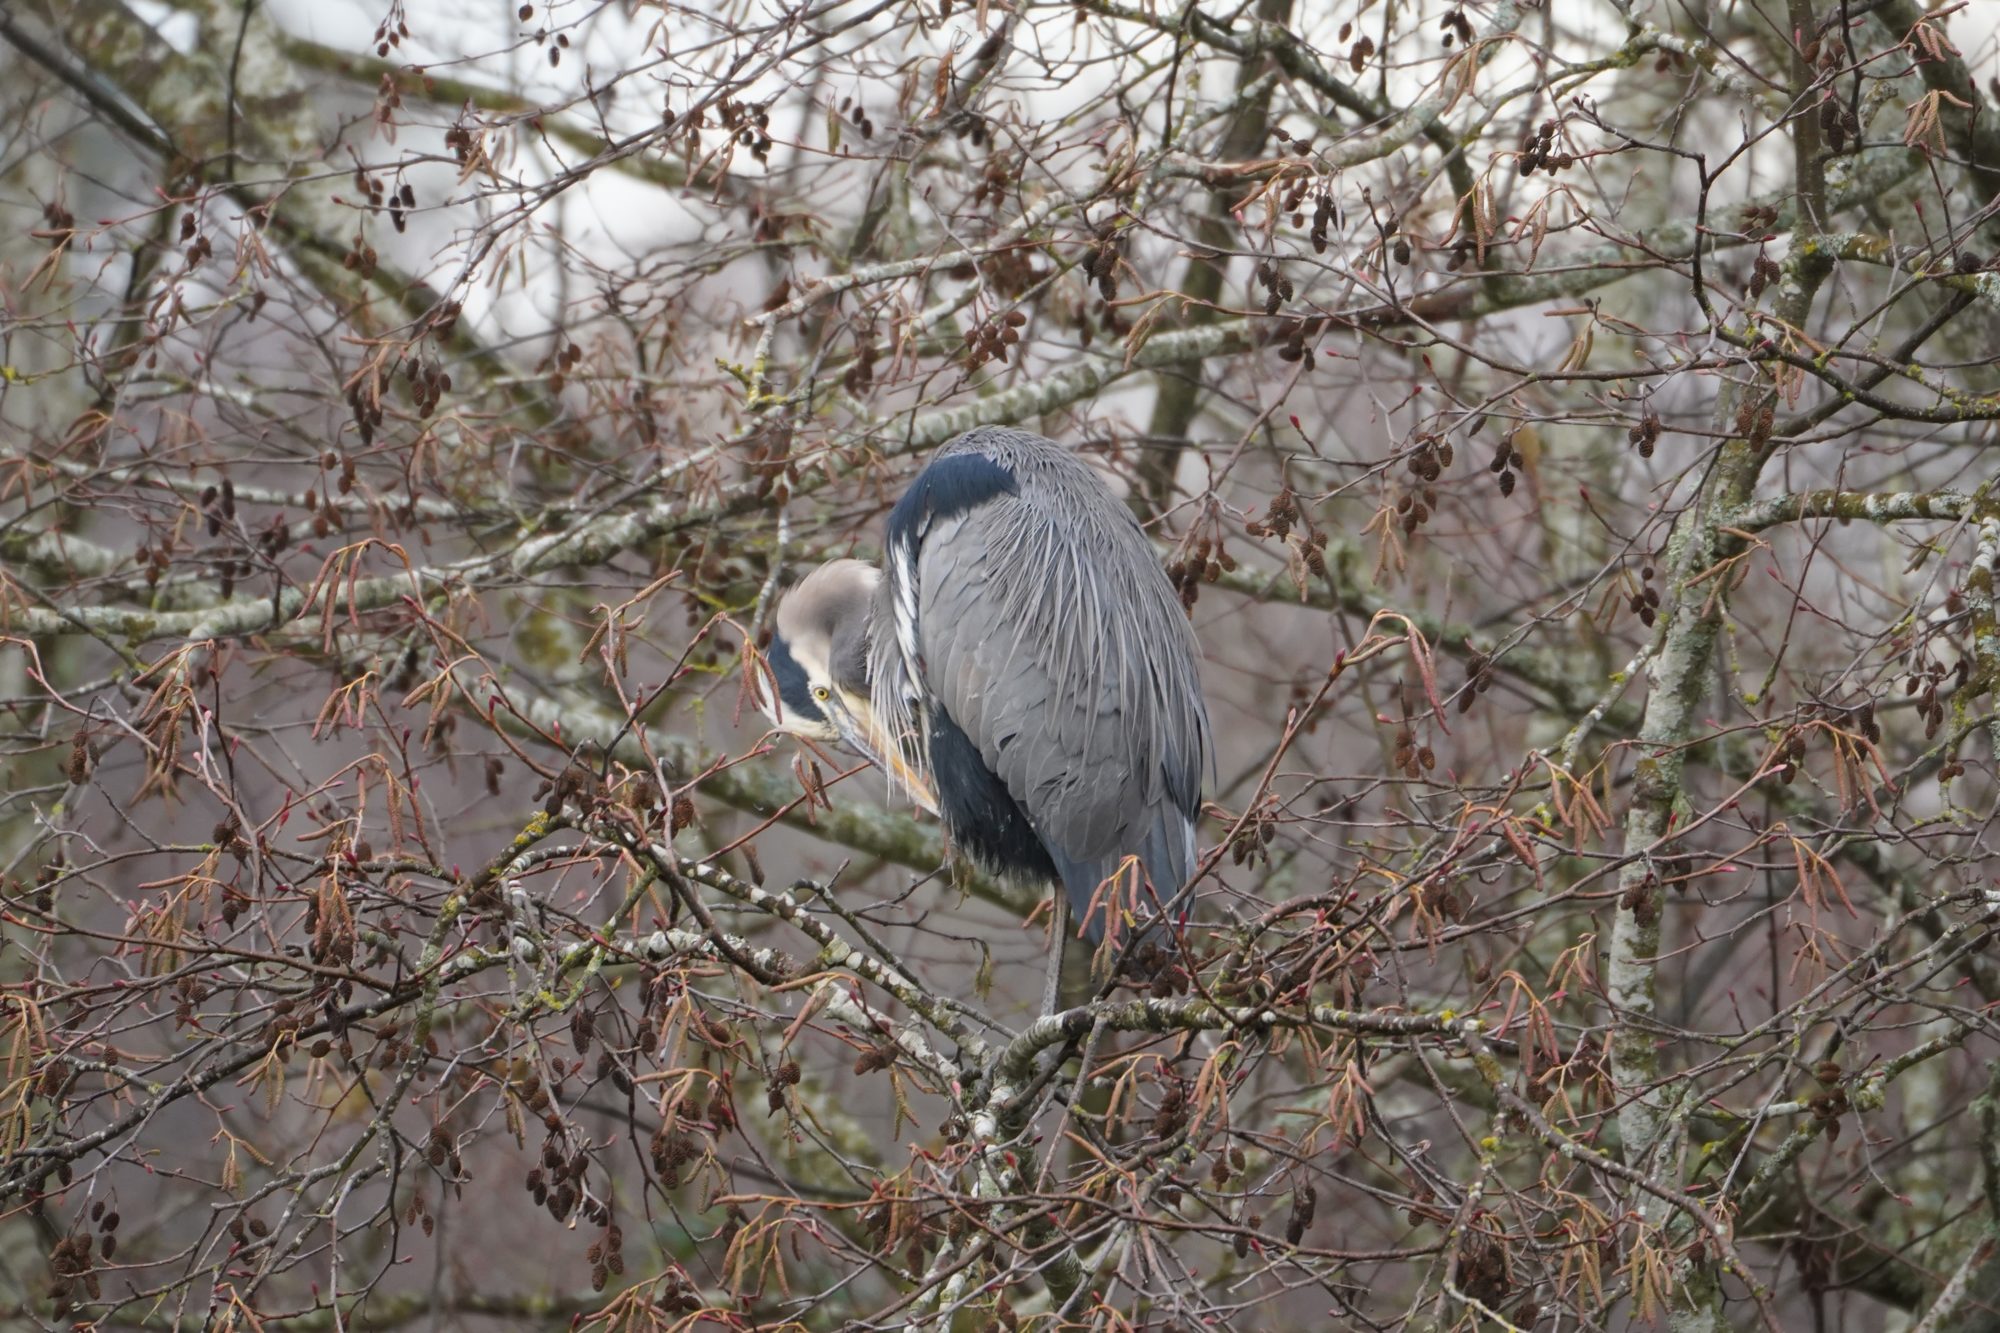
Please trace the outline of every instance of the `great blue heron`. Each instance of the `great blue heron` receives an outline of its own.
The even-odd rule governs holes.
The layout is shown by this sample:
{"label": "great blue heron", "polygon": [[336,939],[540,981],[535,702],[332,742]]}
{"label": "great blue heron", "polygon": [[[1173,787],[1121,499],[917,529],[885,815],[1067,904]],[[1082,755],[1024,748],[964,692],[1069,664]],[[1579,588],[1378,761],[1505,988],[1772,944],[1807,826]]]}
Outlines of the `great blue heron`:
{"label": "great blue heron", "polygon": [[1184,611],[1140,526],[1091,469],[1066,448],[1024,430],[981,426],[941,447],[888,516],[884,571],[857,560],[832,560],[813,571],[778,605],[768,658],[778,690],[766,709],[780,729],[848,747],[869,759],[943,821],[956,848],[988,871],[1063,887],[1056,897],[1056,976],[1071,908],[1094,943],[1138,872],[1152,889],[1138,904],[1169,903],[1188,881],[1194,865],[1194,823],[1212,742],[1196,664],[1197,646]]}

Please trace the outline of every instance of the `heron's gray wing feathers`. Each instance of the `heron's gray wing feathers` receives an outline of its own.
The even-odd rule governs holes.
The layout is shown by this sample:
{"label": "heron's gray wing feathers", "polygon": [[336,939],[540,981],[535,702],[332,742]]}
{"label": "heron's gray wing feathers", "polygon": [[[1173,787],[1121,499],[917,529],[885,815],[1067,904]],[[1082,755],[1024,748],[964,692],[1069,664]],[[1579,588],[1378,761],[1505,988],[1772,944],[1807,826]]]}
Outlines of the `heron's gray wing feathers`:
{"label": "heron's gray wing feathers", "polygon": [[1211,742],[1196,669],[1196,645],[1181,606],[1141,529],[1088,468],[1062,447],[1023,432],[988,430],[962,437],[945,452],[984,451],[1012,472],[1017,488],[930,524],[916,555],[919,668],[927,691],[946,708],[1033,823],[1079,909],[1127,855],[1137,855],[1160,895],[1171,896],[1189,879],[1193,865],[1193,821]]}

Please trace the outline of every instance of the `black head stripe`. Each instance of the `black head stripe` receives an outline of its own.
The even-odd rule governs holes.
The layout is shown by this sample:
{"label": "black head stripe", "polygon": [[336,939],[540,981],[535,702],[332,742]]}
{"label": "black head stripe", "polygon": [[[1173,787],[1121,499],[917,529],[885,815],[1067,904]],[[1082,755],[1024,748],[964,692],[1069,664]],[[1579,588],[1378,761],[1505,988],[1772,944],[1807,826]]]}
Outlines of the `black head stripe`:
{"label": "black head stripe", "polygon": [[806,673],[794,657],[785,639],[775,636],[765,654],[777,683],[781,701],[786,712],[812,722],[826,722],[826,717],[812,696]]}

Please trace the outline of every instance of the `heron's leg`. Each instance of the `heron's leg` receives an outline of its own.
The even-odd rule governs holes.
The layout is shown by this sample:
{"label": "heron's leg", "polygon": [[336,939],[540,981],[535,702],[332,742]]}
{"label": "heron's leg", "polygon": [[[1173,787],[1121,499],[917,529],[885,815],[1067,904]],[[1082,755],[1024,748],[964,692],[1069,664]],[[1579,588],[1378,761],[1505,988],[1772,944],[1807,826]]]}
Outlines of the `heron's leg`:
{"label": "heron's leg", "polygon": [[1057,885],[1054,890],[1051,947],[1040,1013],[1045,1016],[1059,1011],[1061,1004],[1061,986],[1063,962],[1072,928],[1070,904],[1065,886]]}

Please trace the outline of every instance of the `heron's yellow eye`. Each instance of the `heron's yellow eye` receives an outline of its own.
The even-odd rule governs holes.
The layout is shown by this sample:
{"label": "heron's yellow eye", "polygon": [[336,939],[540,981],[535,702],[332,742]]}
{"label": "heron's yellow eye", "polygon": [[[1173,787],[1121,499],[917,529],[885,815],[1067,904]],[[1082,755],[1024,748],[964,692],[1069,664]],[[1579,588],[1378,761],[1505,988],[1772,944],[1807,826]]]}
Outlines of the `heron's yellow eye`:
{"label": "heron's yellow eye", "polygon": [[824,686],[813,686],[812,693],[815,699],[821,702],[827,701],[830,697],[830,690]]}

